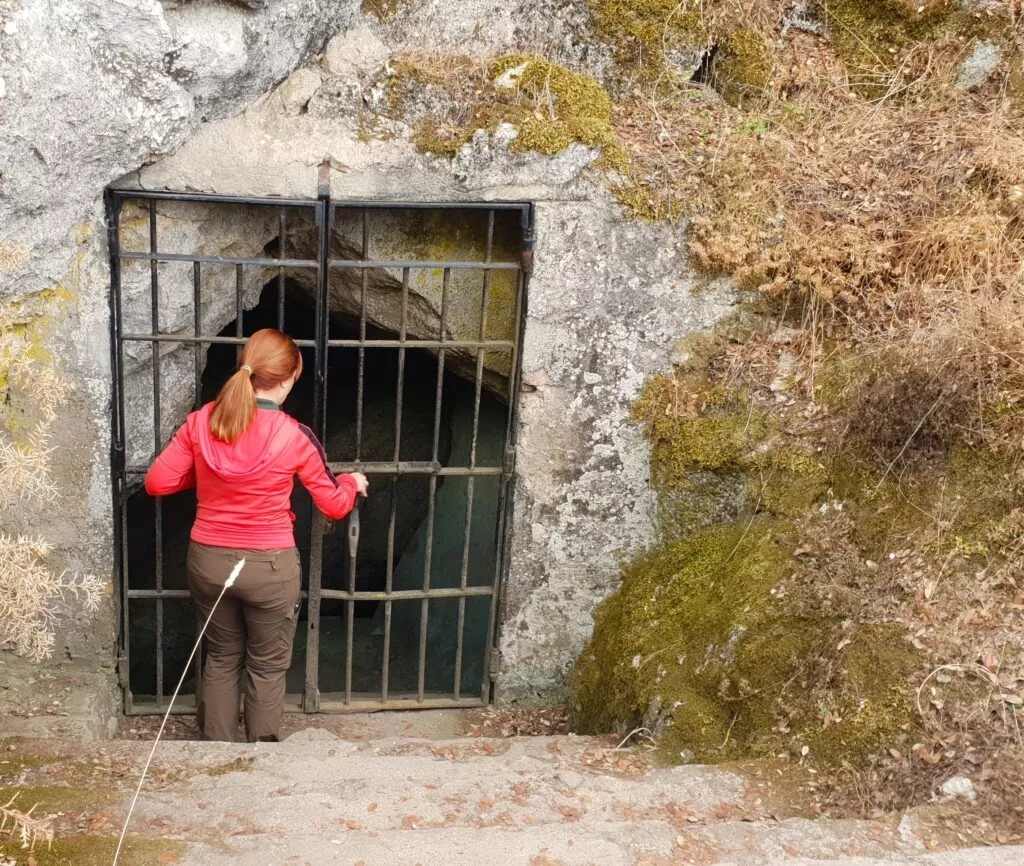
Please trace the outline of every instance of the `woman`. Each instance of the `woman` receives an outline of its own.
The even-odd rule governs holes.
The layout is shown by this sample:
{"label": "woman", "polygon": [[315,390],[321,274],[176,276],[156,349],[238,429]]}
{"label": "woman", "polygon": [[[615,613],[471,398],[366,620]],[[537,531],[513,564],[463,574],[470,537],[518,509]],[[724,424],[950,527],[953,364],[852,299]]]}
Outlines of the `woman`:
{"label": "woman", "polygon": [[188,587],[202,621],[208,616],[233,566],[244,556],[246,563],[234,586],[228,589],[214,614],[206,634],[208,646],[198,716],[203,739],[233,741],[237,739],[240,680],[243,667],[248,674],[244,708],[246,734],[249,742],[278,740],[300,596],[300,558],[294,542],[290,499],[296,474],[326,517],[339,520],[350,512],[358,495],[367,495],[367,479],[360,473],[335,477],[329,469],[324,452],[312,432],[279,409],[303,370],[301,352],[290,337],[274,329],[254,332],[243,349],[240,366],[222,388],[215,402],[191,414],[147,473],[146,491],[156,497],[196,487],[197,511],[187,558]]}

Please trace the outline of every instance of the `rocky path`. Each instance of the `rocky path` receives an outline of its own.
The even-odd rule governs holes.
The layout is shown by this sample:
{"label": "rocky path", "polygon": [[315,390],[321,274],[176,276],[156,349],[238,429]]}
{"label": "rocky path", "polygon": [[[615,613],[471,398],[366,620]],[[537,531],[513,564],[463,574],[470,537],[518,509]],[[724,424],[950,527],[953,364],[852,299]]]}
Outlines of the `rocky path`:
{"label": "rocky path", "polygon": [[[1024,847],[940,852],[915,820],[831,821],[774,816],[771,781],[706,767],[653,768],[635,752],[617,750],[606,741],[569,736],[429,740],[393,736],[355,741],[318,728],[296,732],[280,744],[239,745],[162,742],[152,784],[147,785],[132,823],[132,852],[126,863],[178,863],[193,866],[320,866],[327,863],[348,866],[456,866],[673,866],[685,864],[824,866],[873,866],[880,863],[944,866],[1024,866]],[[136,770],[148,752],[145,742],[106,743],[90,757],[80,752],[52,762],[10,758],[0,768],[0,788],[31,792],[66,787],[76,808],[64,807],[59,828],[88,843],[77,856],[59,836],[52,852],[37,848],[32,862],[12,843],[0,850],[16,863],[93,865],[107,862]],[[102,794],[94,804],[81,797],[86,788]]]}

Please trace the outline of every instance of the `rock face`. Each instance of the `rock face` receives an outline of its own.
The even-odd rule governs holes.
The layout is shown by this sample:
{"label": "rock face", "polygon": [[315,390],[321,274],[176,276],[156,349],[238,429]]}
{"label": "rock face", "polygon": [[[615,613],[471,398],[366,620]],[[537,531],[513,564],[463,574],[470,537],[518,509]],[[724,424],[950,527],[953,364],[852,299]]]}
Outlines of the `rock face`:
{"label": "rock face", "polygon": [[[424,155],[415,148],[409,126],[386,117],[368,132],[364,112],[386,99],[389,56],[428,44],[439,53],[536,51],[599,74],[611,53],[583,41],[586,5],[545,0],[422,4],[385,23],[361,14],[356,1],[269,0],[264,9],[195,0],[172,7],[152,0],[23,0],[0,6],[0,108],[5,122],[0,151],[0,300],[60,287],[74,296],[72,313],[57,324],[51,340],[78,394],[60,424],[55,473],[72,494],[57,511],[3,515],[8,529],[31,527],[51,538],[67,566],[109,575],[113,564],[109,462],[109,272],[102,199],[107,184],[148,189],[310,199],[316,194],[319,163],[330,160],[332,199],[458,202],[533,202],[536,206],[536,268],[529,287],[522,356],[524,393],[511,395],[519,414],[509,569],[499,611],[501,661],[498,700],[557,699],[568,670],[590,632],[593,606],[615,585],[620,558],[645,545],[654,534],[646,446],[627,418],[645,377],[667,366],[680,335],[708,327],[731,308],[727,286],[697,295],[677,228],[624,220],[619,206],[585,176],[598,152],[576,144],[549,158],[513,150],[514,128],[478,134],[451,160]],[[142,341],[125,355],[131,463],[144,463],[194,403],[197,368],[208,359],[191,349],[160,350],[162,429],[152,430],[153,346]],[[158,207],[158,242],[211,255],[271,255],[279,231],[273,213],[183,212],[163,202]],[[275,270],[205,266],[200,291],[201,328],[213,334],[234,320],[236,297],[251,311]],[[87,629],[69,630],[58,669],[98,682],[97,693],[111,696],[117,628],[114,603]],[[460,256],[481,257],[479,228],[451,215],[388,225],[374,256],[444,244]],[[191,268],[171,263],[160,266],[161,331],[190,334],[195,313]],[[412,275],[408,325],[411,333],[432,335],[439,326],[440,273]],[[149,263],[133,262],[124,268],[125,332],[149,333]],[[372,273],[370,323],[392,332],[399,313],[401,270]],[[479,316],[479,287],[454,276],[448,333],[474,338]],[[340,277],[332,286],[332,309],[339,323],[352,323],[354,286]],[[149,249],[145,213],[130,212],[120,239],[123,248]],[[498,352],[486,359],[487,388],[498,397],[512,357]],[[362,252],[356,226],[338,224],[334,239],[339,258]],[[498,225],[492,254],[496,260],[519,255]],[[509,338],[508,318],[489,314],[488,338]],[[299,220],[289,228],[288,241],[296,250],[313,229]],[[411,530],[402,580],[415,571],[417,536]],[[491,303],[507,306],[512,287],[495,278]],[[295,291],[309,290],[308,276],[297,270],[287,275]],[[470,374],[473,357],[451,357],[454,373]],[[456,512],[464,495],[451,486],[444,508]],[[113,716],[97,711],[99,733]]]}

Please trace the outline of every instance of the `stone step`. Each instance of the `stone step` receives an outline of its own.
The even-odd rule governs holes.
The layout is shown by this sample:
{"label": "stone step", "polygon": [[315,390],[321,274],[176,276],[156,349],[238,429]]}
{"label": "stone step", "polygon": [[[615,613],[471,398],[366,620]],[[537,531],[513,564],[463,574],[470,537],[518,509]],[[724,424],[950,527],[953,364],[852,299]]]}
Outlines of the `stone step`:
{"label": "stone step", "polygon": [[[372,866],[670,866],[693,863],[726,866],[875,866],[882,863],[920,866],[1024,866],[1024,848],[939,853],[926,851],[912,818],[858,821],[770,817],[771,806],[758,782],[726,769],[698,766],[658,768],[633,751],[615,749],[607,740],[569,735],[499,739],[464,737],[432,739],[374,735],[359,742],[319,729],[307,729],[277,744],[233,744],[172,741],[159,744],[150,782],[144,788],[131,823],[130,833],[181,845],[181,864],[282,864],[343,864]],[[68,743],[62,759],[86,770],[80,785],[104,787],[113,796],[104,833],[117,832],[150,743],[115,740],[96,747]],[[77,782],[45,762],[27,767],[14,784],[44,785],[48,774],[65,785]]]}

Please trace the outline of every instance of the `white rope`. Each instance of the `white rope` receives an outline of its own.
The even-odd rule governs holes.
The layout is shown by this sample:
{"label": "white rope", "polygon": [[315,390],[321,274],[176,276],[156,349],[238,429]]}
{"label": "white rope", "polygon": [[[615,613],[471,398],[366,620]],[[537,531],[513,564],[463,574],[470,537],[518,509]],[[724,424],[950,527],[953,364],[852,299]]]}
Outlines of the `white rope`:
{"label": "white rope", "polygon": [[146,762],[127,815],[125,819],[114,857],[113,866],[117,866],[119,858],[126,835],[128,826],[158,744],[166,725],[174,702],[183,684],[202,639],[217,607],[227,589],[234,584],[245,563],[243,557],[234,567],[221,590],[204,624],[197,637],[191,653],[183,668],[181,676],[168,705],[156,738]]}

